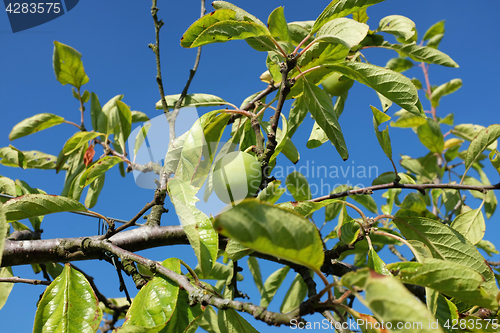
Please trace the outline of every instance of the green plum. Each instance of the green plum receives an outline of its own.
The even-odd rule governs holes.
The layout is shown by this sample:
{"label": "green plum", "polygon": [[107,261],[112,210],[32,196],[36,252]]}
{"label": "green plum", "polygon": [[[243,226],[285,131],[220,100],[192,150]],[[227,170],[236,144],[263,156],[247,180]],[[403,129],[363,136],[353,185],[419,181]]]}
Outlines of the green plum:
{"label": "green plum", "polygon": [[323,87],[330,95],[335,96],[339,96],[343,94],[349,90],[353,86],[354,80],[348,78],[339,73],[335,72],[322,82]]}
{"label": "green plum", "polygon": [[262,177],[261,166],[257,159],[251,154],[244,152],[232,152],[217,160],[214,166],[213,173],[213,189],[220,200],[227,204],[239,201],[246,198],[254,196],[257,192],[261,183]]}

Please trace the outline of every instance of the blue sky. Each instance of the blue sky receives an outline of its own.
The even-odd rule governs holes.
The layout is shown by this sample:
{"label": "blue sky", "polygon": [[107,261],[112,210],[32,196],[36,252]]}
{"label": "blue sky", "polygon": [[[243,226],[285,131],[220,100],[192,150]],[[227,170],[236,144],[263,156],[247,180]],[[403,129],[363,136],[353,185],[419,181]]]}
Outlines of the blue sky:
{"label": "blue sky", "polygon": [[[2,118],[0,125],[0,147],[9,146],[8,133],[15,124],[32,115],[45,112],[53,113],[75,122],[79,121],[78,103],[72,96],[70,87],[61,85],[55,78],[52,66],[53,44],[55,40],[73,47],[83,54],[83,63],[90,80],[84,88],[97,94],[102,104],[116,95],[123,94],[125,103],[153,118],[161,113],[153,107],[159,99],[154,55],[147,45],[155,41],[149,1],[107,1],[87,0],[81,2],[70,12],[46,24],[15,34],[11,32],[6,13],[0,13],[0,39],[3,50],[0,54],[0,107]],[[455,123],[473,123],[485,126],[499,122],[497,80],[500,70],[497,41],[500,31],[497,14],[500,6],[492,1],[473,2],[460,0],[455,2],[422,0],[417,2],[389,0],[368,9],[370,27],[374,29],[382,17],[395,14],[407,16],[415,22],[420,36],[436,21],[446,20],[446,34],[439,48],[461,65],[458,69],[430,66],[430,81],[436,86],[455,78],[463,79],[463,86],[457,93],[443,98],[437,115],[455,114]],[[313,121],[308,118],[294,136],[294,141],[302,157],[296,168],[309,164],[344,167],[351,165],[377,168],[381,173],[392,169],[375,138],[369,105],[380,106],[376,93],[357,82],[351,90],[340,122],[350,154],[348,162],[343,162],[329,143],[311,151],[305,147]],[[211,93],[238,105],[248,96],[266,87],[258,78],[265,69],[266,54],[255,51],[241,40],[229,43],[209,45],[203,48],[200,66],[189,92]],[[159,1],[159,17],[166,21],[161,33],[161,56],[166,94],[180,93],[193,66],[196,50],[180,48],[179,41],[183,33],[199,16],[199,1]],[[123,180],[115,169],[106,176],[106,183],[99,202],[94,210],[108,216],[128,220],[150,200],[154,192],[136,186],[130,174]],[[27,285],[16,285],[6,305],[0,312],[0,320],[5,331],[28,332],[32,327],[37,300],[44,287]],[[284,4],[287,21],[315,20],[328,1],[259,1],[233,1],[265,22],[272,9]],[[95,235],[97,227],[97,221],[69,214],[45,217],[43,238]],[[37,150],[56,155],[75,130],[73,126],[63,125],[11,142],[15,147],[24,150]],[[23,170],[0,166],[0,175],[25,181],[52,194],[60,194],[65,176],[52,171]],[[75,263],[95,277],[98,287],[109,297],[120,297],[116,275],[108,264],[101,262]],[[426,151],[410,129],[390,128],[395,160],[399,154],[420,157]],[[170,247],[142,253],[158,261],[179,254],[195,266],[189,246],[182,246],[173,251]],[[394,51],[371,49],[364,53],[372,63],[383,66],[390,58],[398,56]],[[241,285],[254,303],[260,302],[247,268],[246,283]],[[30,267],[14,267],[14,275],[33,277]],[[496,215],[487,222],[487,233],[499,232]],[[163,221],[164,225],[178,225],[172,208]],[[374,178],[350,177],[349,181],[368,186]],[[414,68],[404,74],[424,80],[420,68]],[[492,183],[498,183],[498,175],[490,168],[486,169]],[[264,278],[280,266],[266,263]],[[265,324],[256,323],[256,328],[262,332],[269,330]],[[283,286],[285,290],[293,278],[291,273]],[[391,115],[400,109],[394,105],[387,113]],[[278,162],[285,166],[291,165],[282,157]],[[341,183],[343,179],[328,179],[329,183]],[[378,203],[382,192],[373,194]],[[279,310],[279,304],[271,304],[271,309]],[[88,125],[91,119],[87,111],[85,120]],[[423,99],[424,108],[429,110],[429,104]],[[312,182],[320,183],[321,179],[313,177]],[[387,262],[397,259],[388,255]],[[214,10],[207,2],[207,11]],[[199,113],[211,110],[199,108]]]}

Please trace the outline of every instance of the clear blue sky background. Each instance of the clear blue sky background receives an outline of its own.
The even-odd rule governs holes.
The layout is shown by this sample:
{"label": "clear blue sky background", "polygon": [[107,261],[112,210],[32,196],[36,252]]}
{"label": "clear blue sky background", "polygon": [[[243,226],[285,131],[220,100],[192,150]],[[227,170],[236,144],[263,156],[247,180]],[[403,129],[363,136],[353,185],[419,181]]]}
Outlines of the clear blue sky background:
{"label": "clear blue sky background", "polygon": [[[147,45],[155,41],[149,1],[109,1],[83,0],[70,12],[55,20],[29,30],[12,34],[6,13],[0,13],[0,40],[3,50],[0,54],[0,147],[9,146],[8,133],[15,124],[32,115],[45,112],[53,113],[79,123],[78,103],[72,96],[70,87],[61,85],[55,78],[52,66],[53,40],[68,44],[82,53],[85,70],[90,80],[84,88],[97,94],[102,104],[117,94],[125,94],[124,102],[152,118],[160,114],[153,106],[159,100],[154,56]],[[463,79],[463,87],[453,95],[443,98],[438,115],[455,114],[455,123],[473,123],[485,126],[499,122],[498,103],[499,49],[496,43],[500,32],[497,15],[500,5],[492,1],[450,1],[423,0],[416,2],[389,0],[368,9],[370,27],[375,30],[381,17],[396,14],[407,16],[416,23],[420,36],[433,24],[440,20],[446,20],[446,33],[440,47],[460,65],[458,69],[430,66],[430,83],[438,85],[455,78]],[[376,166],[380,173],[391,170],[391,164],[385,157],[375,138],[369,104],[380,106],[376,93],[364,86],[355,83],[340,121],[350,155],[349,161],[343,163],[332,145],[326,144],[315,150],[309,150],[305,146],[313,122],[309,117],[294,136],[294,142],[302,154],[298,167],[309,164],[329,166]],[[258,78],[265,69],[266,54],[255,51],[242,40],[203,47],[201,65],[189,91],[217,95],[237,105],[247,96],[266,87]],[[165,21],[161,36],[161,46],[164,83],[167,95],[181,93],[195,58],[196,49],[182,49],[178,43],[183,33],[199,16],[199,1],[160,1],[159,17]],[[115,169],[106,176],[106,183],[99,202],[94,210],[108,216],[128,220],[152,198],[153,192],[136,186],[130,174],[123,180]],[[37,301],[44,287],[18,284],[14,288],[7,303],[0,313],[3,332],[27,332],[31,330]],[[239,1],[233,2],[264,21],[274,8],[284,4],[287,21],[314,20],[329,2],[323,1]],[[42,225],[44,238],[95,235],[98,221],[69,214],[46,217]],[[37,150],[57,155],[64,143],[76,130],[72,125],[63,125],[11,142],[20,150]],[[23,170],[0,166],[0,175],[25,181],[52,194],[60,194],[64,180],[64,173],[56,175],[54,171]],[[118,290],[118,279],[111,266],[104,262],[82,262],[76,264],[95,277],[98,286],[107,297],[122,297]],[[426,151],[411,130],[390,128],[395,158],[400,154],[419,157]],[[190,246],[143,251],[145,256],[159,261],[174,256],[181,257],[195,266]],[[372,63],[382,66],[397,53],[387,50],[368,50],[364,53]],[[249,294],[253,303],[259,303],[258,294],[244,261],[240,263],[245,269],[246,283],[240,284],[242,291]],[[487,222],[487,238],[500,247],[494,235],[498,230],[498,216]],[[327,179],[322,181],[336,184],[348,181],[368,186],[374,178]],[[14,275],[34,278],[30,267],[14,267]],[[177,219],[172,208],[170,213],[164,216],[163,224],[178,225]],[[263,268],[263,279],[280,266],[266,263]],[[276,330],[247,317],[261,332]],[[423,80],[421,69],[415,68],[404,74]],[[281,298],[294,276],[291,272],[277,296]],[[498,175],[488,166],[487,171],[492,183],[498,182]],[[280,304],[272,302],[269,309],[278,311]],[[396,257],[386,254],[386,262],[396,261]],[[394,105],[387,113],[391,115],[400,109]],[[286,166],[288,161],[282,157],[278,162]],[[128,283],[129,290],[135,294],[133,283]],[[381,191],[373,195],[379,203]],[[427,101],[423,100],[424,108],[429,109]],[[85,123],[90,124],[88,111]],[[213,9],[207,2],[207,12]],[[321,182],[316,176],[311,182]]]}

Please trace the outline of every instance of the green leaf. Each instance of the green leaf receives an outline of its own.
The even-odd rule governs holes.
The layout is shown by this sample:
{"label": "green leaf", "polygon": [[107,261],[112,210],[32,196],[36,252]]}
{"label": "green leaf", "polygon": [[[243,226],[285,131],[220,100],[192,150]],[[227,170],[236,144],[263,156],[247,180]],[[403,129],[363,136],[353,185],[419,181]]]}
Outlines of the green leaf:
{"label": "green leaf", "polygon": [[[14,285],[14,283],[8,283],[2,282],[4,283],[0,283],[0,310],[3,308]],[[1,267],[0,270],[0,278],[8,278],[13,277],[13,275],[11,267]]]}
{"label": "green leaf", "polygon": [[491,242],[483,239],[476,244],[476,247],[484,251],[490,256],[491,256],[494,254],[498,254],[500,253],[497,249],[496,251],[495,245]]}
{"label": "green leaf", "polygon": [[[309,34],[314,23],[314,21],[298,21],[296,22],[292,22],[288,23],[288,29],[293,45],[296,46]],[[302,46],[304,47],[308,45],[311,41],[311,39],[310,39]]]}
{"label": "green leaf", "polygon": [[420,125],[417,130],[417,133],[421,143],[433,153],[441,154],[444,148],[444,138],[440,128],[439,124],[432,119],[427,119],[427,123]]}
{"label": "green leaf", "polygon": [[394,122],[391,121],[390,125],[393,127],[406,128],[411,128],[418,127],[423,124],[427,122],[426,119],[419,116],[417,116],[405,110],[400,110],[393,115],[398,116],[400,117]]}
{"label": "green leaf", "polygon": [[50,284],[45,291],[38,305],[36,313],[33,332],[72,332],[93,333],[97,331],[102,317],[102,312],[99,307],[99,303],[90,284],[81,273],[71,268],[70,264],[66,264],[63,273]]}
{"label": "green leaf", "polygon": [[[39,189],[30,187],[28,184],[23,181],[17,180],[15,182],[18,193],[15,195],[18,196],[29,194],[47,194],[44,191]],[[33,230],[38,231],[40,230],[40,226],[43,219],[43,216],[37,216],[33,217],[30,217],[29,220],[33,228]]]}
{"label": "green leaf", "polygon": [[365,63],[357,62],[345,62],[338,64],[334,64],[325,66],[346,76],[368,86],[406,110],[418,116],[426,117],[418,98],[418,92],[410,79],[399,73],[394,72],[385,68]]}
{"label": "green leaf", "polygon": [[321,267],[324,257],[321,239],[316,226],[306,219],[293,212],[260,202],[256,200],[248,199],[231,209],[221,214],[215,219],[214,228],[221,234],[234,239],[243,245],[260,252],[268,254],[317,270]]}
{"label": "green leaf", "polygon": [[366,36],[369,29],[368,25],[346,18],[337,18],[323,25],[317,32],[315,40],[316,42],[339,43],[344,45],[349,48],[352,48],[360,43]]}
{"label": "green leaf", "polygon": [[306,103],[306,98],[298,98],[293,101],[290,109],[288,119],[288,123],[289,127],[288,136],[291,139],[295,132],[303,121],[308,112],[308,107]]}
{"label": "green leaf", "polygon": [[218,249],[218,236],[213,227],[211,219],[205,214],[196,208],[195,203],[199,200],[196,196],[197,190],[188,182],[184,182],[178,179],[177,176],[168,182],[168,189],[171,200],[175,208],[177,216],[178,216],[191,245],[197,257],[203,275],[208,275],[212,269],[217,257]]}
{"label": "green leaf", "polygon": [[279,207],[288,209],[294,211],[300,215],[304,217],[309,217],[313,213],[318,210],[334,202],[339,201],[336,199],[327,199],[329,200],[324,200],[320,202],[303,201],[297,202],[285,202],[278,204]]}
{"label": "green leaf", "polygon": [[320,147],[321,145],[329,140],[326,134],[320,126],[315,122],[312,129],[311,133],[307,142],[306,145],[307,148],[312,149]]}
{"label": "green leaf", "polygon": [[460,79],[454,79],[450,81],[437,87],[437,88],[432,91],[431,103],[433,107],[438,107],[440,99],[444,96],[452,93],[458,90],[462,85],[462,80]]}
{"label": "green leaf", "polygon": [[102,109],[98,98],[96,94],[92,92],[91,95],[91,109],[90,107],[91,120],[92,128],[97,132],[106,132],[107,130],[107,118],[106,114],[104,114]]}
{"label": "green leaf", "polygon": [[[451,131],[453,134],[459,137],[468,141],[472,141],[479,133],[481,130],[485,129],[485,127],[480,125],[470,124],[457,124]],[[487,147],[488,150],[493,150],[497,148],[497,143],[496,141]]]}
{"label": "green leaf", "polygon": [[370,248],[368,254],[368,267],[372,269],[376,272],[383,275],[391,275],[391,273],[384,262],[373,248]]}
{"label": "green leaf", "polygon": [[288,26],[284,14],[283,7],[278,7],[270,14],[268,20],[268,24],[269,30],[272,36],[278,41],[282,41],[291,42],[291,39],[288,30]]}
{"label": "green leaf", "polygon": [[289,160],[294,164],[298,163],[300,159],[300,155],[296,147],[293,143],[289,138],[287,138],[284,144],[281,152],[285,155],[285,157]]}
{"label": "green leaf", "polygon": [[302,99],[319,126],[323,129],[330,140],[344,161],[348,159],[348,153],[344,138],[334,110],[332,101],[328,94],[318,87],[309,83],[307,80],[304,80],[304,94],[296,100]]}
{"label": "green leaf", "polygon": [[77,201],[61,196],[42,194],[27,194],[7,201],[3,206],[7,220],[11,221],[14,220],[19,220],[32,217],[54,213],[74,211],[88,211],[82,204]]}
{"label": "green leaf", "polygon": [[426,258],[423,263],[410,262],[398,263],[388,265],[388,269],[399,271],[398,276],[403,283],[412,284],[431,288],[451,297],[464,301],[468,303],[492,309],[496,309],[499,306],[495,300],[495,295],[488,294],[481,285],[483,284],[483,278],[479,273],[468,267],[451,261],[430,258]]}
{"label": "green leaf", "polygon": [[266,280],[264,283],[261,294],[261,299],[260,306],[264,307],[268,307],[268,306],[275,296],[277,291],[285,279],[290,269],[290,266],[285,266],[272,273]]}
{"label": "green leaf", "polygon": [[192,24],[184,34],[181,40],[181,46],[187,48],[192,48],[218,42],[225,42],[229,40],[237,40],[263,36],[268,37],[272,36],[266,26],[251,21],[247,21],[232,9],[217,9],[217,10],[204,16]]}
{"label": "green leaf", "polygon": [[[145,140],[152,124],[149,122],[142,125],[135,138],[134,149],[133,153],[135,157],[137,155]],[[175,168],[171,171],[175,171],[177,164],[175,164]],[[167,152],[167,157],[170,150],[170,148]],[[180,138],[175,138],[178,139]],[[180,154],[180,149],[179,152]]]}
{"label": "green leaf", "polygon": [[465,166],[466,170],[464,175],[476,160],[477,160],[484,150],[488,149],[488,146],[493,146],[492,143],[496,145],[496,141],[500,136],[500,125],[494,124],[485,129],[482,129],[472,141],[467,151],[467,155],[465,159]]}
{"label": "green leaf", "polygon": [[[218,106],[227,104],[227,102],[223,99],[214,95],[206,94],[195,93],[191,94],[187,94],[184,99],[180,107],[182,108],[187,107],[197,107],[214,106]],[[168,108],[174,108],[175,104],[178,100],[182,94],[176,94],[174,95],[169,95],[165,96]],[[162,104],[161,100],[156,103],[156,109],[162,109]]]}
{"label": "green leaf", "polygon": [[53,114],[47,113],[41,113],[25,119],[19,123],[15,125],[9,135],[9,139],[12,141],[21,137],[23,137],[37,132],[54,126],[65,122],[65,119],[59,116]]}
{"label": "green leaf", "polygon": [[390,117],[381,111],[374,107],[370,105],[373,115],[373,123],[375,131],[379,144],[388,158],[392,161],[392,148],[390,139],[389,134],[388,126],[382,131],[378,131],[378,126],[382,123],[391,119]]}
{"label": "green leaf", "polygon": [[342,206],[342,212],[339,216],[339,221],[337,229],[337,233],[340,241],[346,244],[350,245],[357,241],[360,233],[361,232],[359,224],[351,217],[348,214],[345,205]]}
{"label": "green leaf", "polygon": [[92,183],[98,177],[106,172],[114,166],[122,161],[122,159],[118,157],[114,156],[105,156],[97,161],[93,164],[87,169],[85,171],[82,175],[79,181],[79,186],[84,187]]}
{"label": "green leaf", "polygon": [[[166,278],[159,276],[154,276],[137,294],[127,312],[126,319],[124,326],[133,325],[150,328],[167,323],[170,319],[175,309],[179,293],[179,286],[174,282]],[[179,259],[172,258],[164,261],[162,265],[178,274],[181,274]]]}
{"label": "green leaf", "polygon": [[218,322],[221,333],[258,333],[258,331],[232,308],[225,310],[218,310]]}
{"label": "green leaf", "polygon": [[366,268],[352,273],[348,273],[342,277],[341,282],[345,287],[352,288],[354,284],[365,291],[365,299],[364,301],[358,293],[357,297],[364,305],[370,309],[379,321],[384,323],[384,328],[392,327],[395,332],[395,327],[401,327],[401,323],[405,323],[407,328],[397,330],[397,332],[444,333],[441,327],[430,327],[429,323],[435,322],[434,318],[430,312],[423,303],[418,300],[399,280],[391,276],[381,275]]}
{"label": "green leaf", "polygon": [[300,274],[296,274],[294,279],[284,298],[280,308],[280,312],[287,313],[295,309],[300,305],[307,295],[308,291],[307,286],[303,280]]}
{"label": "green leaf", "polygon": [[[387,172],[382,174],[378,177],[372,182],[372,185],[376,185],[387,184],[395,181],[395,173],[393,172]],[[399,183],[402,184],[416,184],[414,179],[409,176],[408,174],[404,173],[398,173],[398,175],[401,179]]]}
{"label": "green leaf", "polygon": [[405,58],[392,58],[387,62],[385,67],[389,69],[400,73],[410,69],[413,67],[413,62]]}
{"label": "green leaf", "polygon": [[282,188],[280,188],[281,183],[282,182],[278,180],[274,180],[268,184],[266,188],[259,192],[257,199],[261,201],[265,201],[274,204],[280,198],[282,194],[286,192],[286,189]]}
{"label": "green leaf", "polygon": [[400,209],[410,210],[415,212],[422,213],[426,210],[426,204],[422,197],[419,193],[409,193],[404,199],[400,206],[402,208]]}
{"label": "green leaf", "polygon": [[23,154],[27,162],[26,167],[29,168],[43,169],[47,170],[56,168],[56,163],[57,157],[53,155],[48,154],[38,151],[22,151]]}
{"label": "green leaf", "polygon": [[82,61],[81,60],[81,54],[70,46],[61,43],[54,40],[53,66],[57,80],[63,85],[69,84],[78,89],[89,81],[89,79],[84,70]]}
{"label": "green leaf", "polygon": [[0,164],[7,166],[16,167],[20,167],[26,169],[28,165],[27,160],[23,152],[11,145],[7,146],[9,147],[0,148]]}
{"label": "green leaf", "polygon": [[492,165],[497,171],[500,175],[500,160],[499,155],[500,157],[500,153],[499,151],[495,149],[494,151],[493,149],[489,155],[489,159]]}
{"label": "green leaf", "polygon": [[285,184],[287,189],[292,195],[296,201],[303,201],[311,199],[311,194],[309,185],[307,180],[300,172],[294,171],[286,177]]}
{"label": "green leaf", "polygon": [[159,333],[176,333],[180,332],[187,333],[194,333],[202,319],[203,313],[204,312],[201,308],[200,303],[192,306],[190,304],[189,296],[187,292],[183,290],[179,290],[179,294],[175,308],[174,312],[171,317],[167,324]]}
{"label": "green leaf", "polygon": [[385,17],[380,20],[379,24],[378,31],[385,32],[401,37],[406,41],[413,37],[415,33],[415,24],[413,21],[406,17],[398,15],[391,15]]}
{"label": "green leaf", "polygon": [[[10,225],[7,224],[6,215],[1,203],[0,204],[0,264],[1,264],[5,241],[7,234],[10,229]],[[1,299],[0,302],[1,304]]]}
{"label": "green leaf", "polygon": [[363,9],[358,11],[357,11],[353,13],[353,19],[361,23],[365,23],[367,22],[369,18],[366,12],[366,8]]}
{"label": "green leaf", "polygon": [[132,123],[142,122],[146,122],[150,120],[148,116],[144,113],[139,111],[131,111],[132,117]]}
{"label": "green leaf", "polygon": [[89,141],[101,136],[105,136],[104,135],[103,133],[89,132],[76,132],[72,137],[67,140],[63,148],[63,151],[65,155],[69,155],[71,154],[80,148],[84,145]]}
{"label": "green leaf", "polygon": [[423,38],[424,41],[430,40],[432,38],[438,35],[440,35],[444,34],[445,30],[444,28],[445,22],[444,20],[436,23],[429,28],[424,35]]}
{"label": "green leaf", "polygon": [[315,33],[324,25],[328,22],[336,18],[343,17],[355,12],[357,12],[377,3],[384,1],[382,0],[334,0],[326,7],[316,20],[312,28],[311,35]]}
{"label": "green leaf", "polygon": [[263,288],[262,277],[259,264],[257,259],[254,257],[250,256],[247,261],[248,266],[253,278],[255,284],[258,290],[261,295],[263,294]]}
{"label": "green leaf", "polygon": [[120,100],[116,101],[118,120],[119,120],[114,130],[114,139],[119,143],[122,148],[122,151],[125,151],[125,143],[129,136],[131,131],[132,120],[132,116],[130,108],[124,103]]}
{"label": "green leaf", "polygon": [[212,6],[216,9],[230,9],[235,12],[235,16],[237,20],[242,21],[250,21],[256,23],[260,25],[265,26],[266,25],[262,22],[256,17],[231,3],[224,1],[214,1],[213,3],[212,1]]}
{"label": "green leaf", "polygon": [[434,48],[430,47],[417,45],[416,43],[412,43],[403,45],[399,44],[392,44],[385,41],[380,44],[381,47],[397,51],[400,55],[404,55],[409,57],[416,61],[420,61],[425,62],[431,64],[436,64],[448,67],[458,68],[459,66],[453,59],[444,53]]}
{"label": "green leaf", "polygon": [[486,228],[484,218],[481,209],[475,209],[459,215],[454,219],[450,226],[454,229],[459,232],[473,244],[476,245],[484,236]]}
{"label": "green leaf", "polygon": [[430,250],[434,258],[438,259],[451,261],[468,267],[478,272],[484,277],[485,281],[484,287],[490,293],[495,295],[498,291],[496,286],[495,279],[490,267],[486,264],[483,257],[474,246],[463,236],[457,231],[437,221],[422,217],[414,217],[409,219],[406,223],[399,219],[395,219],[394,222],[398,227],[407,240],[418,240],[427,246]]}
{"label": "green leaf", "polygon": [[103,173],[93,181],[90,185],[86,196],[85,203],[85,204],[89,209],[95,206],[97,202],[100,193],[103,187],[105,179],[105,173]]}

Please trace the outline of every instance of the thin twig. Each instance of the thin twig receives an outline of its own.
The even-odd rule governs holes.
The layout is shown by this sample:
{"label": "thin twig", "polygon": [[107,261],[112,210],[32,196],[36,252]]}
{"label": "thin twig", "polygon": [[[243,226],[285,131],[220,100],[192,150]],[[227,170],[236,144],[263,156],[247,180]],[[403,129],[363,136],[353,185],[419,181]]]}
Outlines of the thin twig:
{"label": "thin twig", "polygon": [[483,192],[486,190],[500,190],[500,183],[494,185],[480,186],[469,185],[453,184],[403,184],[392,182],[391,183],[376,185],[354,190],[349,190],[342,192],[338,193],[334,193],[324,196],[309,200],[311,202],[320,202],[325,200],[338,198],[346,196],[372,194],[373,191],[396,188],[405,189],[412,189],[420,191],[425,193],[424,189],[430,189],[434,188],[443,189],[470,190],[478,191]]}
{"label": "thin twig", "polygon": [[51,282],[49,281],[32,279],[28,279],[17,277],[2,277],[4,278],[0,278],[0,283],[22,283],[36,285],[44,285],[48,286]]}

